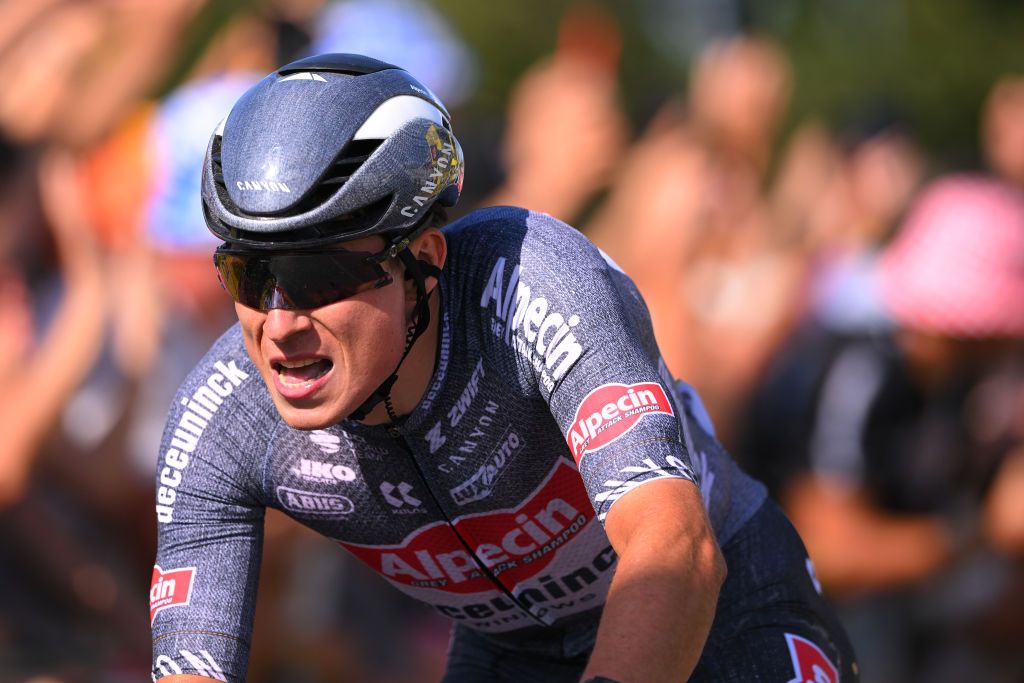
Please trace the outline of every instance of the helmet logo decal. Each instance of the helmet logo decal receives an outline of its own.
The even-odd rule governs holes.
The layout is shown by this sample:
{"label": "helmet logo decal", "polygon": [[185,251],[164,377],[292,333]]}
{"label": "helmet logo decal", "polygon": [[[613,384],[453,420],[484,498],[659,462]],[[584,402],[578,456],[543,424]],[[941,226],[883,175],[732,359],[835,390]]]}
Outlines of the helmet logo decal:
{"label": "helmet logo decal", "polygon": [[277,181],[237,181],[235,184],[239,191],[258,191],[292,193],[290,189],[285,183]]}
{"label": "helmet logo decal", "polygon": [[433,159],[431,171],[427,179],[412,198],[413,203],[405,206],[401,210],[401,214],[409,218],[416,216],[420,210],[435,198],[441,190],[452,184],[452,179],[461,173],[461,166],[460,159],[456,156],[454,146],[450,139],[446,141],[442,140],[436,125],[431,125],[425,135]]}

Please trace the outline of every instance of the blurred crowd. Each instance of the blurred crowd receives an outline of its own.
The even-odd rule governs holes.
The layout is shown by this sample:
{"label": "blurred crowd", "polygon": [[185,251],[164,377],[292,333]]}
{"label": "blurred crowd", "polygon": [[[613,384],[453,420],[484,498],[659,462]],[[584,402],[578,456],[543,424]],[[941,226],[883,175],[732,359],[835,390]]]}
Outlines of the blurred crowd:
{"label": "blurred crowd", "polygon": [[[0,0],[0,313],[0,680],[57,683],[139,681],[149,673],[147,594],[155,547],[153,465],[166,411],[180,380],[234,318],[230,302],[217,283],[198,197],[199,171],[209,134],[244,89],[278,64],[318,51],[366,52],[411,69],[450,104],[470,168],[502,169],[489,185],[469,183],[459,213],[490,204],[516,204],[552,214],[578,227],[633,277],[645,296],[668,368],[701,391],[723,442],[785,508],[806,542],[821,582],[851,633],[866,682],[1024,681],[1024,262],[1024,76],[1004,75],[979,103],[978,168],[946,168],[929,157],[898,110],[884,102],[866,104],[841,124],[804,120],[782,135],[796,78],[783,48],[766,37],[739,33],[711,40],[691,63],[689,81],[638,127],[626,117],[617,77],[623,44],[614,20],[591,5],[574,6],[565,17],[550,55],[527,69],[511,92],[500,142],[458,115],[478,75],[473,56],[436,8],[413,0],[270,1],[220,22],[204,42],[195,41],[196,23],[222,5],[195,0],[130,1]],[[385,586],[333,545],[270,510],[249,680],[397,683],[436,680],[444,664],[448,623]],[[384,17],[395,30],[390,40],[369,40]]]}

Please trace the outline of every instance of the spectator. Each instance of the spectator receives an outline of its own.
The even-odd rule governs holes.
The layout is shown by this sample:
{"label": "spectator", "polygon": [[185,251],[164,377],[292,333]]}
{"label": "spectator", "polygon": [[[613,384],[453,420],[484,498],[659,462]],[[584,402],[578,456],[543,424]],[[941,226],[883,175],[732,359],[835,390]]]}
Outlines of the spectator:
{"label": "spectator", "polygon": [[[61,270],[63,297],[41,340],[33,340],[33,315],[24,277],[11,263],[4,264],[2,284],[6,295],[4,299],[4,334],[9,353],[3,355],[3,398],[0,402],[0,421],[5,436],[0,454],[0,506],[16,503],[24,494],[33,461],[72,392],[83,379],[97,356],[105,318],[103,269],[100,252],[83,225],[74,162],[65,152],[53,151],[44,156],[39,166],[39,177],[44,209],[52,227]],[[21,198],[8,196],[8,202],[16,202]]]}
{"label": "spectator", "polygon": [[1024,76],[1004,76],[993,86],[984,104],[981,127],[981,140],[983,153],[990,167],[994,173],[1019,187],[1024,187]]}
{"label": "spectator", "polygon": [[607,200],[587,226],[588,235],[634,277],[647,302],[666,363],[675,375],[686,378],[701,392],[724,444],[731,443],[737,399],[745,394],[791,323],[803,271],[800,256],[786,249],[764,196],[763,185],[778,122],[787,105],[790,86],[789,66],[779,48],[767,39],[742,35],[714,43],[700,57],[694,67],[686,106],[669,102],[626,157]]}
{"label": "spectator", "polygon": [[592,8],[577,7],[567,13],[561,24],[558,48],[553,56],[532,66],[517,83],[510,100],[502,151],[506,174],[505,182],[483,201],[483,205],[516,205],[548,213],[568,222],[579,216],[593,196],[612,179],[626,141],[626,122],[616,100],[616,75],[621,41],[617,27],[610,18]]}
{"label": "spectator", "polygon": [[[1024,296],[1024,197],[998,182],[970,176],[954,176],[932,183],[915,205],[893,244],[884,251],[875,276],[876,290],[892,327],[832,328],[830,316],[811,318],[785,346],[754,398],[742,445],[749,467],[760,474],[787,509],[808,546],[826,590],[845,599],[845,618],[862,661],[865,681],[916,680],[932,656],[946,648],[949,639],[979,607],[960,595],[959,608],[942,612],[949,623],[934,623],[937,604],[949,604],[950,586],[926,588],[957,572],[981,535],[976,521],[988,483],[1004,454],[982,444],[970,428],[964,412],[973,388],[1011,358],[1024,334],[1024,310],[1012,303]],[[978,575],[967,572],[968,581],[977,583]]]}

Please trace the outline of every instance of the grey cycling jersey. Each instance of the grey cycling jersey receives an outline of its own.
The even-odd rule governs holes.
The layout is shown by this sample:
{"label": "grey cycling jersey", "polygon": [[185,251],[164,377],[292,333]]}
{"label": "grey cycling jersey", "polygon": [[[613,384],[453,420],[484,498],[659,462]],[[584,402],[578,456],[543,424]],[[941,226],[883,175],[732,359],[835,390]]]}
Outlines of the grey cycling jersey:
{"label": "grey cycling jersey", "polygon": [[602,523],[615,500],[645,482],[665,477],[685,478],[699,484],[718,541],[724,544],[764,501],[764,487],[744,475],[716,443],[695,393],[670,378],[655,344],[646,308],[633,282],[581,234],[548,216],[510,208],[479,210],[445,228],[450,253],[440,281],[441,307],[438,360],[428,388],[417,408],[398,426],[369,426],[350,420],[319,431],[295,431],[282,421],[261,378],[247,356],[238,326],[228,330],[185,381],[170,413],[157,467],[159,546],[150,595],[155,677],[184,671],[232,681],[244,680],[259,565],[264,508],[273,506],[337,542],[400,589],[464,625],[539,650],[570,654],[590,647],[616,559]]}

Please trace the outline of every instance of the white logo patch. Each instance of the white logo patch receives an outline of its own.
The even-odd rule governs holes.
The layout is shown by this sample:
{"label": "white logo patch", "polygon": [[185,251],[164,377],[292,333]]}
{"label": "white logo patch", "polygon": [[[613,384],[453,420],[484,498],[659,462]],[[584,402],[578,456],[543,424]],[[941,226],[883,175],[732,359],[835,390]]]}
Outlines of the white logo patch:
{"label": "white logo patch", "polygon": [[580,323],[580,317],[574,314],[566,316],[555,310],[544,296],[533,296],[529,285],[521,281],[521,266],[515,265],[505,280],[506,258],[498,257],[481,296],[480,306],[488,309],[492,304],[491,331],[532,364],[547,389],[551,390],[581,356],[583,349],[571,329]]}
{"label": "white logo patch", "polygon": [[309,434],[310,440],[323,452],[327,454],[333,454],[339,452],[341,445],[341,438],[324,430],[315,430]]}
{"label": "white logo patch", "polygon": [[298,467],[292,467],[292,473],[308,481],[314,481],[322,483],[332,483],[346,481],[353,481],[357,478],[355,471],[350,467],[339,464],[319,461],[302,458]]}
{"label": "white logo patch", "polygon": [[379,488],[385,499],[395,509],[393,512],[406,514],[426,511],[422,507],[422,501],[411,495],[413,486],[406,482],[401,482],[397,485],[385,481],[380,484]]}
{"label": "white logo patch", "polygon": [[354,511],[354,506],[351,500],[344,496],[305,491],[288,487],[280,486],[277,490],[278,498],[282,507],[290,512],[307,515],[326,516],[347,515]]}

